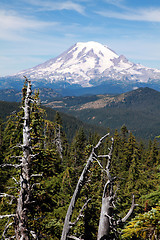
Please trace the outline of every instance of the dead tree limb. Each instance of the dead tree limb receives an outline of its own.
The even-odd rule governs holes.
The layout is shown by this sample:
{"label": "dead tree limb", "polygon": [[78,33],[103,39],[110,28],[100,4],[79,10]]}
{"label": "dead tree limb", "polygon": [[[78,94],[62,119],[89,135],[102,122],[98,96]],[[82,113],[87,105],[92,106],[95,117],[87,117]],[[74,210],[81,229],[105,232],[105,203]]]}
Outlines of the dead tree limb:
{"label": "dead tree limb", "polygon": [[73,223],[70,223],[70,225],[71,227],[76,225],[76,224],[79,220],[80,218],[84,216],[82,213],[86,207],[88,203],[91,199],[88,199],[82,207],[78,216],[76,219]]}
{"label": "dead tree limb", "polygon": [[2,198],[6,197],[11,199],[9,203],[11,205],[12,204],[15,199],[16,201],[16,197],[13,195],[8,194],[4,193],[0,193],[0,198]]}
{"label": "dead tree limb", "polygon": [[74,236],[68,236],[69,239],[78,240],[84,240],[79,238],[78,238]]}
{"label": "dead tree limb", "polygon": [[94,159],[96,156],[97,158],[97,150],[98,148],[101,144],[104,139],[108,136],[109,136],[109,133],[107,134],[101,138],[95,147],[93,147],[92,151],[83,170],[79,179],[73,195],[69,206],[67,212],[65,219],[62,233],[61,238],[61,240],[66,240],[70,230],[71,226],[70,224],[72,215],[75,207],[76,202],[79,196],[79,194],[87,179],[87,175]]}
{"label": "dead tree limb", "polygon": [[17,215],[15,214],[8,214],[6,215],[0,215],[0,219],[5,218],[15,217]]}
{"label": "dead tree limb", "polygon": [[137,204],[135,204],[135,196],[133,195],[132,199],[132,203],[131,207],[125,217],[117,221],[117,224],[124,223],[127,221],[127,220],[131,215],[132,214],[135,207],[139,205]]}
{"label": "dead tree limb", "polygon": [[1,167],[10,167],[19,168],[23,166],[22,164],[2,164]]}
{"label": "dead tree limb", "polygon": [[15,236],[8,238],[6,236],[8,230],[11,225],[13,225],[13,222],[9,223],[10,219],[9,217],[8,220],[5,226],[4,230],[2,234],[2,240],[5,239],[5,240],[13,238],[15,238]]}

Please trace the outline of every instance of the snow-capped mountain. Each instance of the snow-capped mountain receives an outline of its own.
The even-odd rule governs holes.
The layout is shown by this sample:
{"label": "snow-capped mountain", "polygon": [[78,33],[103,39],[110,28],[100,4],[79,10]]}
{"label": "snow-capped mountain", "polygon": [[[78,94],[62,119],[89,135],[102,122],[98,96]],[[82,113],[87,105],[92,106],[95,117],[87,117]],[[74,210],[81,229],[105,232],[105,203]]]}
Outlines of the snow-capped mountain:
{"label": "snow-capped mountain", "polygon": [[125,56],[117,54],[109,48],[97,42],[89,41],[91,42],[79,42],[57,57],[50,60],[44,63],[30,69],[22,71],[15,75],[14,77],[19,78],[23,78],[24,75],[30,79],[37,82],[45,80],[47,82],[52,84],[60,82],[66,83],[70,85],[77,84],[83,87],[90,87],[98,85],[109,80],[124,82],[142,82],[146,83],[152,79],[151,81],[160,80],[160,70],[145,67],[139,64],[135,64],[127,60]]}
{"label": "snow-capped mountain", "polygon": [[160,70],[145,67],[139,64],[135,64],[128,60],[125,56],[116,54],[115,52],[106,46],[96,42],[91,41],[89,42],[81,42],[77,43],[59,56],[27,70],[22,71],[14,75],[0,78],[0,89],[10,89],[21,90],[24,82],[24,76],[31,80],[34,88],[47,88],[54,89],[58,94],[62,94],[63,96],[70,95],[96,94],[113,93],[120,93],[140,87],[150,87],[160,91]]}

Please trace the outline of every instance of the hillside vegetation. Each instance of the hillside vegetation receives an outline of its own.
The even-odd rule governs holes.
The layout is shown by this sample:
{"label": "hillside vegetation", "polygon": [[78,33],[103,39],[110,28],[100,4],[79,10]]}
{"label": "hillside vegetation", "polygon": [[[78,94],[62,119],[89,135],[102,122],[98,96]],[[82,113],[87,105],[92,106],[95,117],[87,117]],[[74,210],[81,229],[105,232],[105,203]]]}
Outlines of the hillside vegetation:
{"label": "hillside vegetation", "polygon": [[[76,132],[79,128],[84,128],[85,133],[86,133],[88,136],[90,132],[97,132],[100,134],[104,134],[106,131],[106,129],[100,126],[100,127],[93,126],[90,124],[85,123],[75,117],[71,115],[65,114],[67,113],[60,112],[60,115],[63,120],[63,124],[62,125],[65,132],[68,140],[71,141]],[[6,121],[8,117],[9,116],[18,112],[20,108],[20,103],[16,102],[10,102],[0,101],[0,118],[2,121]],[[56,110],[53,109],[48,107],[42,106],[43,108],[46,112],[45,118],[51,121],[55,118],[56,114]]]}
{"label": "hillside vegetation", "polygon": [[[73,223],[70,233],[73,239],[96,240],[101,207],[103,190],[109,180],[114,181],[114,189],[110,190],[110,185],[106,190],[115,192],[114,196],[117,200],[113,204],[113,210],[111,214],[110,220],[115,222],[123,218],[130,209],[132,196],[135,195],[135,201],[138,205],[135,210],[127,225],[121,223],[117,233],[110,227],[109,234],[109,239],[113,239],[156,240],[160,238],[159,219],[160,215],[159,198],[160,194],[159,181],[160,147],[156,139],[149,141],[147,145],[137,140],[132,132],[128,132],[128,130],[124,124],[119,131],[116,130],[102,142],[98,149],[95,148],[101,137],[99,134],[92,131],[87,135],[78,121],[77,126],[78,128],[70,142],[66,138],[66,134],[62,126],[66,116],[70,125],[69,131],[73,132],[76,119],[68,117],[64,114],[61,115],[57,112],[54,118],[50,109],[43,110],[39,104],[39,96],[37,92],[33,97],[34,101],[30,103],[30,112],[28,115],[27,122],[24,113],[24,97],[21,104],[23,108],[17,109],[17,104],[15,105],[16,109],[7,119],[4,125],[0,120],[0,198],[0,233],[2,239],[12,239],[16,232],[19,236],[21,229],[17,230],[18,223],[22,221],[28,230],[22,233],[29,237],[24,239],[35,239],[58,240],[61,238],[62,230],[67,209],[79,178],[94,147],[94,155],[90,168],[86,175],[74,209],[71,221]],[[21,201],[17,201],[20,197],[20,192],[29,198],[22,198],[22,206],[23,211],[21,215],[26,217],[19,218],[17,206],[21,204]],[[109,178],[104,169],[107,169],[109,159],[108,155],[110,152],[110,146],[113,146],[112,154],[110,160],[110,172],[113,178]],[[27,185],[24,177],[26,166],[28,171]],[[24,137],[28,134],[28,145],[24,145]],[[23,152],[28,153],[28,162],[22,163],[26,158]],[[24,131],[26,121],[29,127],[28,130]],[[24,86],[23,91],[23,96],[26,97],[26,89]],[[12,102],[10,108],[6,111],[10,112],[14,105]],[[48,118],[52,118],[52,121],[47,120],[46,111],[48,114]],[[88,204],[84,209],[83,207],[87,200]],[[125,104],[123,96],[122,109]],[[132,104],[132,96],[128,96]],[[142,101],[137,96],[137,102]],[[96,160],[99,154],[99,161]],[[26,190],[29,185],[29,191]]]}
{"label": "hillside vegetation", "polygon": [[140,88],[133,91],[125,93],[118,95],[96,95],[92,96],[72,97],[64,97],[58,101],[56,100],[51,102],[46,105],[62,112],[65,112],[77,117],[84,122],[95,125],[113,129],[120,129],[122,125],[126,125],[128,129],[134,133],[138,138],[143,138],[147,139],[152,138],[152,139],[160,133],[160,93],[152,89],[148,88]]}

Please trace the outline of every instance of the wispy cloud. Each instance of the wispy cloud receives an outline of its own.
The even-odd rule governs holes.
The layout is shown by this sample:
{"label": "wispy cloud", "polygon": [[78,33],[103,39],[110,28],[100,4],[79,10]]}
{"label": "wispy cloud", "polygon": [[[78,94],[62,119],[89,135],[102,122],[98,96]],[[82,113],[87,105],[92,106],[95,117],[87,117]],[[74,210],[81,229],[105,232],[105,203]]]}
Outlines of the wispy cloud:
{"label": "wispy cloud", "polygon": [[0,10],[0,28],[11,29],[20,29],[18,30],[25,29],[38,29],[52,26],[58,24],[55,22],[50,22],[42,21],[30,18],[26,16],[27,17],[22,17],[17,15],[16,12],[9,12],[4,10]]}
{"label": "wispy cloud", "polygon": [[11,41],[16,40],[16,41],[25,39],[24,38],[24,35],[23,37],[24,32],[29,30],[33,31],[37,31],[41,29],[45,29],[50,27],[57,26],[58,24],[58,22],[50,22],[38,20],[27,16],[19,16],[16,12],[12,11],[0,10],[0,28],[1,30],[0,35],[0,39],[4,39],[8,40],[10,39]]}
{"label": "wispy cloud", "polygon": [[125,0],[105,0],[106,3],[119,7],[124,7],[124,3],[123,5],[124,1]]}
{"label": "wispy cloud", "polygon": [[127,11],[122,12],[114,11],[102,10],[104,11],[96,11],[98,14],[105,17],[119,19],[133,21],[138,21],[155,22],[160,22],[160,8],[151,8],[135,9],[131,9],[127,8]]}
{"label": "wispy cloud", "polygon": [[39,11],[48,11],[65,10],[72,10],[77,12],[81,14],[84,14],[85,10],[84,6],[81,5],[72,1],[61,1],[63,2],[55,1],[50,1],[34,0],[30,0],[26,2],[29,3],[32,5],[37,6]]}

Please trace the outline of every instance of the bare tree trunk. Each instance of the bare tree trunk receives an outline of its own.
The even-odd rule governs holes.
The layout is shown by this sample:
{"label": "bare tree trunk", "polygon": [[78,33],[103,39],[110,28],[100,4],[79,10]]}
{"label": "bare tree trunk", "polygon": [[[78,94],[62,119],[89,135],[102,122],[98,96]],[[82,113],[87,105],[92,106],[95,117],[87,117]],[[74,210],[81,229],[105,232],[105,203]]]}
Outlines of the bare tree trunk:
{"label": "bare tree trunk", "polygon": [[112,205],[113,200],[113,196],[111,196],[109,192],[110,192],[109,188],[111,187],[112,187],[108,181],[106,188],[108,188],[109,189],[104,189],[103,195],[102,198],[102,202],[100,218],[99,223],[98,233],[97,240],[107,240],[109,235],[110,230],[111,222],[113,211],[113,203]]}
{"label": "bare tree trunk", "polygon": [[[136,205],[134,202],[134,196],[133,196],[131,208],[123,219],[119,219],[118,221],[114,219],[113,214],[114,205],[115,195],[116,195],[113,191],[114,182],[115,178],[111,177],[110,172],[110,167],[112,158],[112,154],[114,145],[114,139],[112,139],[112,143],[109,154],[107,155],[106,155],[108,159],[107,165],[105,171],[107,174],[108,180],[106,184],[105,185],[102,198],[102,202],[100,218],[99,222],[99,226],[98,231],[97,240],[102,240],[119,239],[118,236],[117,226],[122,223],[125,223],[132,213]],[[113,230],[115,237],[110,238],[110,233],[111,229]]]}
{"label": "bare tree trunk", "polygon": [[102,202],[100,218],[99,223],[98,233],[97,240],[104,240],[109,239],[108,236],[109,236],[110,228],[110,220],[112,216],[113,210],[113,202],[114,198],[113,193],[113,180],[110,174],[110,167],[112,155],[113,149],[114,140],[112,138],[112,143],[109,154],[107,155],[108,159],[107,165],[105,170],[107,174],[108,180],[106,184],[105,185],[102,198]]}
{"label": "bare tree trunk", "polygon": [[61,132],[60,125],[58,124],[56,124],[55,135],[55,140],[56,148],[62,161],[63,161],[63,155],[62,154],[63,150],[61,138]]}
{"label": "bare tree trunk", "polygon": [[91,153],[83,170],[79,179],[75,190],[73,195],[69,206],[68,209],[65,219],[64,225],[62,233],[61,240],[66,240],[70,229],[73,224],[71,223],[71,219],[76,202],[79,196],[79,194],[87,179],[87,174],[90,168],[93,161],[97,156],[97,149],[100,145],[101,144],[103,139],[107,137],[110,134],[106,134],[105,136],[100,139],[97,145],[93,148]]}
{"label": "bare tree trunk", "polygon": [[29,240],[28,220],[28,216],[30,200],[31,191],[30,180],[31,160],[31,147],[30,126],[30,112],[31,90],[31,82],[27,81],[28,83],[27,90],[24,103],[24,113],[23,134],[23,143],[22,147],[23,151],[23,156],[21,160],[21,164],[20,183],[20,191],[17,202],[17,207],[15,221],[15,235],[17,240]]}

